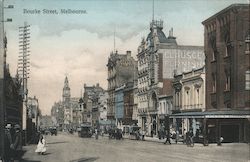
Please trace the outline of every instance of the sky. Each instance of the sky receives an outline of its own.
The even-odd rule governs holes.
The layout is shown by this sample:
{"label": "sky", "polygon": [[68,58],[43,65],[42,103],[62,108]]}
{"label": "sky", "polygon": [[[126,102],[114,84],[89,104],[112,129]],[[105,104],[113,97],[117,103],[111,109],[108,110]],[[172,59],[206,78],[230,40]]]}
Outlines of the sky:
{"label": "sky", "polygon": [[[127,50],[132,51],[132,55],[136,60],[136,52],[142,38],[147,36],[149,32],[149,24],[152,20],[153,6],[153,0],[5,0],[5,6],[14,5],[14,9],[5,9],[4,15],[5,19],[12,18],[12,22],[5,23],[5,30],[7,34],[8,41],[7,62],[13,77],[16,73],[18,56],[19,28],[26,22],[31,25],[30,30],[31,35],[30,42],[30,77],[28,81],[29,97],[37,96],[39,102],[39,106],[43,115],[49,115],[52,107],[54,103],[62,100],[62,92],[65,76],[68,76],[72,97],[80,97],[84,82],[88,85],[94,85],[97,83],[106,90],[107,86],[107,68],[106,66],[110,52],[114,50],[114,30],[115,32],[115,48],[120,54],[125,54]],[[194,45],[203,46],[204,39],[203,35],[204,31],[201,22],[230,5],[234,3],[249,3],[249,0],[154,0],[154,19],[165,21],[163,30],[167,36],[169,31],[172,26],[179,45]],[[61,14],[61,9],[81,10],[87,12],[80,14]],[[45,14],[42,10],[57,10],[57,14]],[[24,13],[25,9],[30,11],[41,10],[41,14]]]}

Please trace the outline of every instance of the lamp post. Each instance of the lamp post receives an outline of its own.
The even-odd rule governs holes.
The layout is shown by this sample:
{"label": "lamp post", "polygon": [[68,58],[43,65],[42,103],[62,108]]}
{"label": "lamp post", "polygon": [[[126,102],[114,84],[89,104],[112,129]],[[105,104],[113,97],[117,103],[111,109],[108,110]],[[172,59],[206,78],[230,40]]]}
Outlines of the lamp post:
{"label": "lamp post", "polygon": [[4,17],[4,9],[10,8],[14,8],[13,4],[6,7],[4,7],[4,0],[0,0],[0,161],[4,154],[4,137],[5,119],[5,108],[6,110],[5,102],[4,83],[5,73],[4,75],[5,67],[5,49],[6,45],[4,31],[4,22],[10,22],[13,20],[9,18],[5,20]]}

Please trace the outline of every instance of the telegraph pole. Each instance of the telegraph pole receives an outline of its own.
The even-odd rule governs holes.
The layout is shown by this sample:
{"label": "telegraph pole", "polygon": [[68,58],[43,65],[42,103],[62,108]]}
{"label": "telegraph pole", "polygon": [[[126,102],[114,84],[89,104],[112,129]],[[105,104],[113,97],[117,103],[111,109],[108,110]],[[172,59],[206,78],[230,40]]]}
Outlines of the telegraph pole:
{"label": "telegraph pole", "polygon": [[29,70],[30,64],[29,60],[30,50],[29,52],[30,46],[29,48],[30,42],[30,25],[27,25],[26,21],[24,24],[24,26],[18,28],[20,33],[19,36],[19,47],[18,70],[18,74],[22,81],[22,89],[23,107],[23,120],[22,125],[24,136],[24,142],[26,145],[27,139],[27,108],[28,90],[27,83],[29,76]]}
{"label": "telegraph pole", "polygon": [[5,127],[4,118],[5,107],[4,100],[5,96],[4,95],[4,25],[3,4],[4,6],[3,1],[4,0],[0,0],[0,161],[2,156],[3,158],[4,152],[4,125]]}
{"label": "telegraph pole", "polygon": [[4,22],[11,22],[12,20],[13,19],[8,19],[5,21],[4,16],[4,9],[7,8],[14,8],[13,4],[6,7],[4,7],[4,0],[0,0],[0,161],[4,154],[4,138],[5,120],[5,108],[6,110],[5,101],[5,96],[4,89],[5,91],[4,84],[4,80],[5,74],[4,74],[6,66],[6,54],[7,42],[5,41],[4,26]]}

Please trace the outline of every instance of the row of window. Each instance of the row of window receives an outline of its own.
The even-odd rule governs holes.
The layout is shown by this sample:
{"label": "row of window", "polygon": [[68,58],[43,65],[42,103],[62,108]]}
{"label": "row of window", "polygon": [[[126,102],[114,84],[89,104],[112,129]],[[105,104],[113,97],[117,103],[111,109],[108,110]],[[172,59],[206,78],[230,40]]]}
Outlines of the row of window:
{"label": "row of window", "polygon": [[[245,73],[245,90],[250,90],[250,70],[247,70]],[[230,91],[231,83],[231,79],[230,74],[226,74],[225,77],[225,91]],[[213,93],[216,93],[216,87],[217,89],[216,85],[217,87],[216,79],[216,75],[213,74],[212,77],[213,81],[212,90]]]}

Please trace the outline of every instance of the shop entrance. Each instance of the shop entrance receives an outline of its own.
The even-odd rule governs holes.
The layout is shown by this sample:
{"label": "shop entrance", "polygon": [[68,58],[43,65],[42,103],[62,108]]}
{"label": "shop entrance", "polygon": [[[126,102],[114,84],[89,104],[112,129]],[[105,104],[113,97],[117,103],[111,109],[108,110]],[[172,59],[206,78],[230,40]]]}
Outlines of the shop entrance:
{"label": "shop entrance", "polygon": [[223,142],[239,142],[239,125],[221,125],[221,135],[224,139]]}

